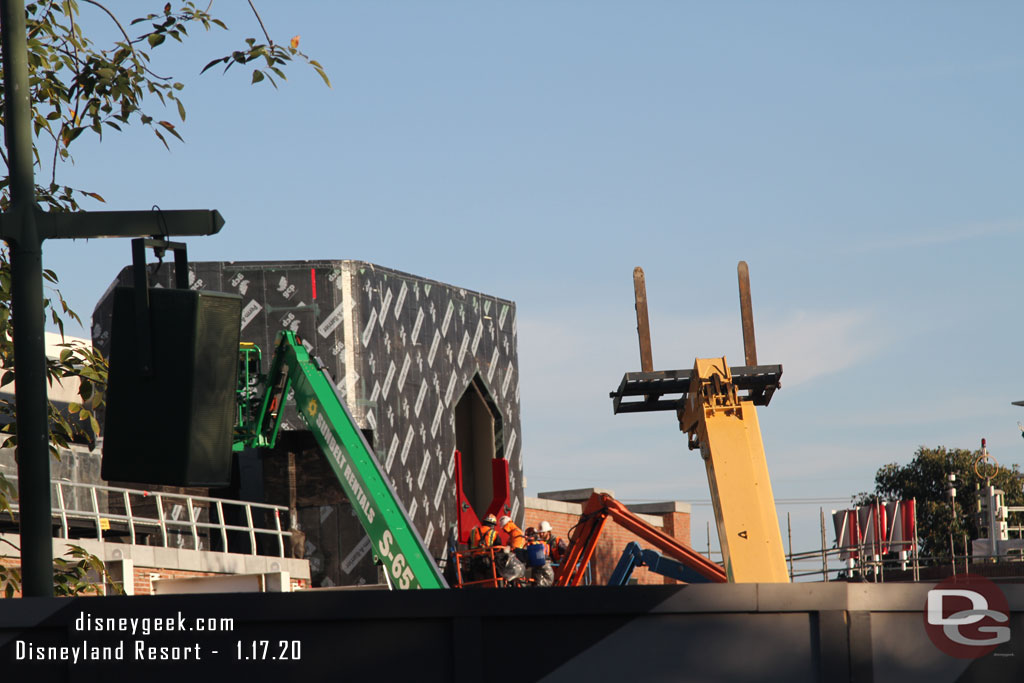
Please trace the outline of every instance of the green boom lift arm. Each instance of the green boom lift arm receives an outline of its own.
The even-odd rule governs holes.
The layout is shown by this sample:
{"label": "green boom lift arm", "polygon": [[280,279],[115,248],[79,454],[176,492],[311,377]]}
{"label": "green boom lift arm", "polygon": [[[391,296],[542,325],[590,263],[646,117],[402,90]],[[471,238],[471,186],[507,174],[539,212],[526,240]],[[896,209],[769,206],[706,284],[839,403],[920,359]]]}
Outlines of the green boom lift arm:
{"label": "green boom lift arm", "polygon": [[280,425],[283,405],[293,391],[295,404],[332,468],[371,541],[374,554],[383,566],[392,586],[402,589],[423,588],[448,588],[447,584],[424,542],[410,521],[395,491],[347,408],[337,395],[323,368],[310,355],[298,336],[289,329],[279,332],[254,431],[248,439],[249,445],[274,446]]}

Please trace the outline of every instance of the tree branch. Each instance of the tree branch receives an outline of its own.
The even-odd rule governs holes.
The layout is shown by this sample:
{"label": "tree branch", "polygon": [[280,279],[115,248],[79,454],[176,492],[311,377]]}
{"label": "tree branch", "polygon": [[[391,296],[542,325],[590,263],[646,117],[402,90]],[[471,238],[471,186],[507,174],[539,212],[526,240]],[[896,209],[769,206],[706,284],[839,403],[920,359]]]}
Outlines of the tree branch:
{"label": "tree branch", "polygon": [[252,0],[247,0],[258,21],[260,26],[264,33],[266,39],[271,48],[274,44],[267,31],[260,16],[253,3]]}
{"label": "tree branch", "polygon": [[[109,9],[99,2],[95,0],[84,0],[84,2],[98,7],[108,15],[118,28],[125,39],[126,43],[134,54],[134,43],[138,42],[142,39],[133,40],[129,37],[124,28],[115,15]],[[171,77],[164,77],[156,74],[148,68],[145,64],[140,62],[143,69],[155,78],[161,80],[171,80]]]}
{"label": "tree branch", "polygon": [[115,15],[106,7],[102,4],[94,0],[83,0],[87,3],[98,7],[108,15],[118,28],[128,43],[131,44],[132,42],[125,30]]}
{"label": "tree branch", "polygon": [[48,18],[56,1],[54,0],[50,0],[44,13],[40,17],[35,27],[28,33],[28,38],[32,38],[42,27]]}
{"label": "tree branch", "polygon": [[54,144],[54,149],[52,163],[51,184],[55,184],[57,156],[58,156],[60,140],[56,138]]}
{"label": "tree branch", "polygon": [[[77,41],[72,41],[72,45],[74,54],[74,62],[77,67],[74,72],[74,79],[73,79],[75,95],[73,100],[72,123],[75,117],[79,115],[79,93],[80,89],[78,84],[81,76],[81,65],[83,65],[78,53]],[[68,12],[68,18],[70,23],[71,35],[74,36],[75,25],[73,12]],[[71,99],[69,91],[69,100]]]}

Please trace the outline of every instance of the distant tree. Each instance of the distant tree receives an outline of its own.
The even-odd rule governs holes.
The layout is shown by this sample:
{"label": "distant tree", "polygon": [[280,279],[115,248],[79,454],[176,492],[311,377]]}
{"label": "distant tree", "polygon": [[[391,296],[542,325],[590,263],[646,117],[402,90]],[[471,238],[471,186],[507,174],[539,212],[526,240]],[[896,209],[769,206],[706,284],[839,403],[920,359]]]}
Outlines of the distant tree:
{"label": "distant tree", "polygon": [[[878,470],[875,477],[875,491],[855,495],[855,504],[865,504],[880,500],[916,500],[918,533],[922,556],[949,557],[951,534],[958,553],[962,553],[963,539],[965,532],[969,539],[979,538],[980,530],[976,514],[979,497],[978,488],[987,485],[986,478],[978,474],[991,475],[991,484],[1004,491],[1006,505],[1024,505],[1024,491],[1022,487],[1022,475],[1018,465],[994,467],[992,460],[982,460],[982,450],[948,449],[943,446],[928,448],[923,446],[918,448],[912,461],[906,465],[888,464]],[[956,493],[955,504],[949,499],[949,474],[956,474]]]}

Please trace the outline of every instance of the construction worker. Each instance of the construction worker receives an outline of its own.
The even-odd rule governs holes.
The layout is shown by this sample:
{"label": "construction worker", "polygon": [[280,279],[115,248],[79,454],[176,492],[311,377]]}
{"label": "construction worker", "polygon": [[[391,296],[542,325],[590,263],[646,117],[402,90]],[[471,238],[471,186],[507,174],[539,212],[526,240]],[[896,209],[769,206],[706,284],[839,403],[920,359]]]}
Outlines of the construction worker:
{"label": "construction worker", "polygon": [[521,550],[525,548],[526,544],[526,539],[522,531],[508,515],[501,517],[500,524],[501,531],[507,535],[508,539],[508,545],[514,550]]}
{"label": "construction worker", "polygon": [[532,526],[527,532],[526,563],[530,570],[534,585],[538,587],[551,586],[555,577],[550,563],[547,543],[536,535],[528,532],[533,531]]}
{"label": "construction worker", "polygon": [[501,539],[495,528],[497,521],[493,514],[488,514],[482,521],[480,525],[473,528],[469,534],[468,545],[471,555],[468,580],[479,580],[494,578],[495,574],[492,559],[492,553],[488,550],[495,547],[500,547]]}
{"label": "construction worker", "polygon": [[567,549],[567,544],[565,540],[557,537],[553,532],[551,524],[545,520],[539,524],[538,538],[542,540],[547,544],[550,558],[554,562],[560,562]]}
{"label": "construction worker", "polygon": [[470,550],[475,550],[488,548],[500,544],[500,538],[495,528],[497,522],[494,514],[488,514],[479,526],[474,527],[470,532],[468,544]]}

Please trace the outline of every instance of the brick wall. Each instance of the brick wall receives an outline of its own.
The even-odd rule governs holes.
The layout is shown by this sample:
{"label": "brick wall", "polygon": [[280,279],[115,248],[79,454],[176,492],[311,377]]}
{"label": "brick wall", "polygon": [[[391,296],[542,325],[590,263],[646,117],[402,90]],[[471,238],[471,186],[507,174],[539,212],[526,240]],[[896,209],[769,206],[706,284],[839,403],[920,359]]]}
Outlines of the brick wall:
{"label": "brick wall", "polygon": [[[153,595],[153,581],[169,579],[188,578],[211,576],[224,576],[214,572],[207,572],[183,570],[161,569],[146,567],[134,567],[134,579],[135,595]],[[292,590],[300,590],[311,587],[309,580],[292,578],[290,582]]]}
{"label": "brick wall", "polygon": [[[558,537],[568,540],[570,530],[579,520],[583,504],[595,489],[586,489],[575,491],[544,493],[541,497],[525,499],[524,527],[539,527],[541,521],[548,521]],[[649,543],[639,538],[610,519],[605,527],[590,563],[591,583],[601,585],[607,584],[627,544],[636,540],[644,549],[650,547]],[[629,506],[631,510],[647,523],[686,545],[690,545],[690,513],[688,504],[674,502]],[[651,572],[641,567],[634,570],[631,578],[640,584],[674,584],[679,582]],[[611,491],[596,489],[601,492],[613,495]]]}
{"label": "brick wall", "polygon": [[166,579],[185,578],[205,576],[215,576],[214,572],[206,572],[166,569],[161,569],[149,567],[134,567],[133,575],[134,595],[149,595],[153,594],[153,581]]}

